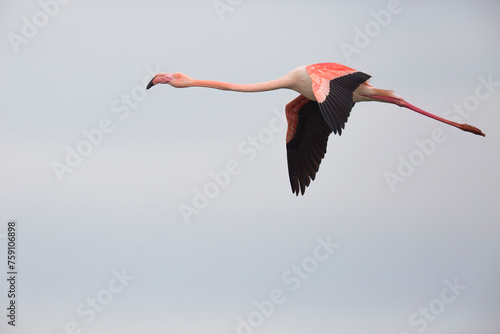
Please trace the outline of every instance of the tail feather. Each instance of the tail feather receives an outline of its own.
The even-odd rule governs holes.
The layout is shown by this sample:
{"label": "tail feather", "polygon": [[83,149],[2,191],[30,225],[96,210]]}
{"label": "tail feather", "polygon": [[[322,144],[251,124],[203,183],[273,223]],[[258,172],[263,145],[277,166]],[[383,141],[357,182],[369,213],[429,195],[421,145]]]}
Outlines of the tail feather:
{"label": "tail feather", "polygon": [[400,98],[399,96],[395,94],[393,90],[389,90],[374,88],[372,87],[373,96],[374,95],[385,96],[393,98]]}
{"label": "tail feather", "polygon": [[387,97],[393,99],[402,99],[391,90],[379,89],[374,87],[367,83],[363,83],[354,91],[353,96],[353,100],[355,103],[363,101],[381,101],[372,97],[375,96],[380,96]]}

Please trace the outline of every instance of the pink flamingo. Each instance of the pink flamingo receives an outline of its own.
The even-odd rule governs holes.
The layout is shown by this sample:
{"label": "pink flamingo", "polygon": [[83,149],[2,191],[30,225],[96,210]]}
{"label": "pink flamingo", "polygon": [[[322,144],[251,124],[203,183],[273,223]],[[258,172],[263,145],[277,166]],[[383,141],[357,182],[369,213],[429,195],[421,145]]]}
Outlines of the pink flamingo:
{"label": "pink flamingo", "polygon": [[367,101],[374,101],[390,103],[409,109],[460,129],[478,135],[485,136],[478,128],[465,124],[459,124],[437,116],[418,108],[407,102],[389,90],[376,89],[368,83],[369,75],[340,64],[332,63],[322,63],[296,68],[286,75],[278,79],[267,82],[252,84],[238,84],[215,81],[193,79],[182,73],[160,73],[154,76],[147,86],[147,90],[157,84],[169,84],[174,87],[181,88],[196,86],[243,92],[257,92],[274,90],[284,88],[293,90],[302,94],[287,104],[285,110],[288,126],[286,137],[288,168],[292,192],[298,196],[299,192],[303,195],[307,186],[314,180],[320,164],[326,152],[327,141],[331,132],[341,135],[352,108],[356,102]]}

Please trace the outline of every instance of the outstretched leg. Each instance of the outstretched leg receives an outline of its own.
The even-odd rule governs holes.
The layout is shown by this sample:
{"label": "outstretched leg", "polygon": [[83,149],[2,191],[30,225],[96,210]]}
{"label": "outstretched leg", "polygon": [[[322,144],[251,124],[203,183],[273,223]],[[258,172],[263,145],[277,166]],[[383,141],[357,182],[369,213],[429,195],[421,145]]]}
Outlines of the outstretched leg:
{"label": "outstretched leg", "polygon": [[479,129],[473,126],[466,124],[460,124],[440,117],[425,111],[407,102],[403,99],[399,97],[382,95],[370,95],[369,97],[375,100],[395,104],[401,107],[404,107],[429,117],[460,129],[467,132],[470,132],[477,135],[485,136],[485,134]]}

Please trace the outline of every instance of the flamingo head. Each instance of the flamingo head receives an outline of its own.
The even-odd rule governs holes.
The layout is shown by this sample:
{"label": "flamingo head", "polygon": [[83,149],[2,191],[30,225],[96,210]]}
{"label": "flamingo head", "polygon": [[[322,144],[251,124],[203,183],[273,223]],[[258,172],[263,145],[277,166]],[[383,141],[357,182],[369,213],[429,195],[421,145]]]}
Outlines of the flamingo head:
{"label": "flamingo head", "polygon": [[181,87],[188,87],[192,79],[186,75],[182,73],[176,73],[172,74],[168,73],[160,73],[156,74],[148,84],[146,88],[149,89],[157,84],[169,84],[172,86],[180,88]]}

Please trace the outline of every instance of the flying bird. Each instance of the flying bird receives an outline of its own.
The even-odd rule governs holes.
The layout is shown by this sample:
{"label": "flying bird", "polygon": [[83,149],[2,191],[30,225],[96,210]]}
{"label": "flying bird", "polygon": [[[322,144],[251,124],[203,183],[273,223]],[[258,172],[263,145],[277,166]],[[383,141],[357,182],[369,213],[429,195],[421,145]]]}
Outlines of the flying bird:
{"label": "flying bird", "polygon": [[456,123],[427,112],[407,102],[392,91],[374,88],[368,82],[371,76],[343,65],[335,63],[321,63],[298,67],[279,79],[261,83],[251,84],[239,84],[214,81],[193,79],[182,73],[160,73],[155,75],[147,86],[147,90],[158,84],[168,84],[176,88],[197,87],[203,87],[242,92],[259,92],[280,89],[291,89],[301,94],[286,105],[285,111],[288,127],[286,137],[287,159],[289,176],[292,192],[298,196],[299,192],[303,195],[307,186],[314,180],[320,164],[327,150],[327,141],[331,132],[341,135],[350,114],[351,110],[355,103],[365,101],[374,101],[394,104],[400,107],[404,107],[460,129],[477,135],[486,136],[479,129],[470,125]]}

